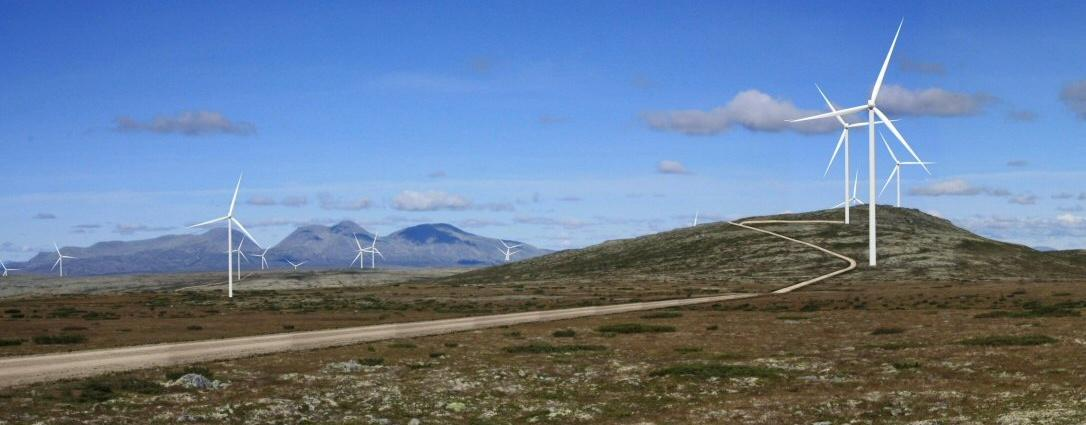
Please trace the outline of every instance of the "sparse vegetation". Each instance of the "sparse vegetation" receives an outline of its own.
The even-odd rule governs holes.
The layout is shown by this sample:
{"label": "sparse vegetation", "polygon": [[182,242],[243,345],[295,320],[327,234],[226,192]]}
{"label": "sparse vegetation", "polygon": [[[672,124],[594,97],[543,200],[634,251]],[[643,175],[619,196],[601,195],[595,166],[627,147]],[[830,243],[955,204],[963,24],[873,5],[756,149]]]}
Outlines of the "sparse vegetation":
{"label": "sparse vegetation", "polygon": [[187,374],[198,374],[212,380],[214,376],[214,374],[208,367],[199,365],[192,365],[181,369],[172,370],[165,373],[165,378],[172,381],[178,379]]}
{"label": "sparse vegetation", "polygon": [[542,354],[565,353],[589,351],[606,351],[607,347],[600,345],[585,345],[581,344],[561,345],[553,345],[543,342],[535,342],[527,344],[505,347],[503,350],[508,353],[515,354]]}
{"label": "sparse vegetation", "polygon": [[663,325],[656,325],[633,323],[625,323],[621,324],[605,325],[597,328],[597,331],[602,333],[625,334],[648,333],[662,333],[675,332],[676,330],[675,326]]}
{"label": "sparse vegetation", "polygon": [[576,332],[571,329],[563,329],[561,330],[557,330],[552,333],[552,336],[558,338],[571,338],[576,336]]}
{"label": "sparse vegetation", "polygon": [[905,332],[905,329],[898,327],[879,327],[870,332],[871,335],[887,335],[900,334]]}
{"label": "sparse vegetation", "polygon": [[996,347],[1007,346],[1031,346],[1049,344],[1057,342],[1057,340],[1045,335],[1034,334],[1030,335],[1019,335],[1015,336],[1009,335],[996,335],[990,336],[969,338],[961,341],[963,345]]}
{"label": "sparse vegetation", "polygon": [[66,345],[83,343],[87,341],[87,337],[76,334],[61,334],[59,335],[44,335],[34,336],[32,339],[35,344],[42,345]]}
{"label": "sparse vegetation", "polygon": [[649,375],[655,377],[668,376],[672,376],[702,378],[741,378],[745,377],[768,378],[773,378],[781,375],[782,371],[778,369],[766,367],[738,365],[709,363],[699,363],[695,364],[682,364],[652,371]]}
{"label": "sparse vegetation", "polygon": [[0,347],[9,346],[17,346],[21,345],[24,341],[25,340],[19,339],[0,339]]}
{"label": "sparse vegetation", "polygon": [[645,319],[660,319],[675,318],[682,317],[682,313],[675,311],[660,311],[647,314],[640,316],[640,318]]}

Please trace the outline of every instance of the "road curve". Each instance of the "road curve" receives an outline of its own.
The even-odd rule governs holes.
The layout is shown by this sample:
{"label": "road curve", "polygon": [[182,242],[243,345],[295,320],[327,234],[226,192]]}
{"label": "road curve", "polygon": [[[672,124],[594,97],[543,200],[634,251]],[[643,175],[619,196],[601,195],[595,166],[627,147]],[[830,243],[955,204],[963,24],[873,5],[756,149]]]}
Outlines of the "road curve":
{"label": "road curve", "polygon": [[238,358],[264,354],[339,346],[382,340],[443,334],[501,326],[639,311],[757,297],[765,294],[729,294],[725,295],[540,311],[368,326],[176,343],[172,343],[28,356],[0,359],[0,388],[10,387],[34,383],[91,376],[99,374],[178,364]]}
{"label": "road curve", "polygon": [[[540,311],[379,325],[175,343],[171,343],[5,358],[0,358],[0,388],[12,387],[41,382],[87,377],[105,373],[189,363],[220,360],[281,352],[296,351],[348,345],[381,340],[442,334],[518,324],[579,318],[759,297],[767,294],[736,293],[724,295]],[[818,246],[769,231],[749,226],[753,224],[791,223],[839,223],[816,221],[748,221],[731,224],[805,245],[846,261],[850,264],[842,269],[773,291],[771,294],[784,294],[854,269],[857,263],[853,259]]]}

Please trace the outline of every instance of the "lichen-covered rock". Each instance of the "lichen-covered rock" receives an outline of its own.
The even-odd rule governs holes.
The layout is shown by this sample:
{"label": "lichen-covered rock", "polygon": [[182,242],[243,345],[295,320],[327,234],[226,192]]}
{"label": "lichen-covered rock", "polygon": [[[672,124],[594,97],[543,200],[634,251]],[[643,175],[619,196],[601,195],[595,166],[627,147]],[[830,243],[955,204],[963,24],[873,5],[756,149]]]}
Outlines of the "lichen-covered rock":
{"label": "lichen-covered rock", "polygon": [[219,389],[224,387],[224,384],[216,380],[211,380],[199,374],[190,373],[180,377],[176,380],[167,384],[167,386],[179,386],[190,389]]}

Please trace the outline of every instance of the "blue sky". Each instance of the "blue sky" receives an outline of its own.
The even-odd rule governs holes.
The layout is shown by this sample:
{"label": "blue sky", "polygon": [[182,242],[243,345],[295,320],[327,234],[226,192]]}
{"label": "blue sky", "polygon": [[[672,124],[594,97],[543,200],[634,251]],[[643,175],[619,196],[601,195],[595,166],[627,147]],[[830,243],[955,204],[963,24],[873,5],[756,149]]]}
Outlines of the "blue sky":
{"label": "blue sky", "polygon": [[[825,177],[821,176],[839,132],[830,126],[791,128],[777,118],[826,109],[813,85],[819,82],[836,104],[849,107],[865,101],[899,19],[906,19],[880,102],[924,160],[937,162],[931,176],[906,168],[904,205],[936,213],[980,233],[1022,243],[1060,248],[1086,247],[1086,171],[1082,170],[1086,129],[1086,33],[1079,22],[1086,6],[1071,2],[1029,8],[1008,1],[985,5],[878,2],[729,3],[681,2],[457,2],[79,3],[0,1],[0,134],[4,191],[0,195],[0,259],[24,259],[52,244],[77,245],[185,232],[182,226],[223,214],[237,174],[245,172],[238,215],[264,246],[274,244],[300,224],[352,219],[381,234],[420,222],[447,221],[479,234],[523,240],[547,248],[574,247],[686,225],[697,210],[711,219],[824,208],[839,202],[840,163]],[[864,134],[854,133],[854,166],[866,171]],[[890,170],[890,159],[880,148],[879,185]]]}

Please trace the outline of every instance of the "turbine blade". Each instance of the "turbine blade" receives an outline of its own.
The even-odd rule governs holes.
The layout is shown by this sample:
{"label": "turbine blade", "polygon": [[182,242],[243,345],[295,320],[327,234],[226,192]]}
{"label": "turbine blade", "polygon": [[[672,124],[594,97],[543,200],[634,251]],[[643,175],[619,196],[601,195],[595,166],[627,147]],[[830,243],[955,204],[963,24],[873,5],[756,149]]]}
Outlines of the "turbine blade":
{"label": "turbine blade", "polygon": [[[886,126],[912,156],[917,162],[923,162],[918,156],[898,130],[896,127],[889,119],[878,107],[872,108]],[[930,172],[924,164],[920,164],[930,176]]]}
{"label": "turbine blade", "polygon": [[895,166],[892,172],[888,177],[884,185],[880,191],[879,194],[880,199],[882,195],[888,187],[892,181],[895,175],[899,172],[900,168],[900,166],[896,165]]}
{"label": "turbine blade", "polygon": [[788,121],[793,123],[813,120],[826,118],[833,117],[849,115],[867,109],[867,105],[858,106],[839,110],[832,112],[802,118]]}
{"label": "turbine blade", "polygon": [[55,242],[54,241],[54,246],[56,251],[58,254],[59,256],[60,252],[59,248]]}
{"label": "turbine blade", "polygon": [[350,264],[349,267],[353,266],[357,261],[362,254],[360,253],[358,253],[354,258]]}
{"label": "turbine blade", "polygon": [[870,99],[870,103],[875,103],[882,86],[887,69],[890,61],[903,24],[903,18],[900,23],[889,50],[885,58],[881,69],[879,73],[872,91]]}
{"label": "turbine blade", "polygon": [[58,264],[60,264],[62,260],[59,256],[57,260],[51,268],[50,271],[55,270]]}
{"label": "turbine blade", "polygon": [[842,202],[837,204],[831,209],[834,209],[842,207],[846,204],[846,202]]}
{"label": "turbine blade", "polygon": [[[824,93],[818,84],[815,85],[827,105],[831,111],[836,111],[836,109],[828,98]],[[848,127],[848,123],[846,123],[840,115],[835,117],[843,126]]]}
{"label": "turbine blade", "polygon": [[210,224],[216,223],[222,221],[228,220],[231,217],[227,216],[223,216],[225,217],[222,217],[210,220],[200,223],[189,226],[187,227],[192,228],[199,227]]}
{"label": "turbine blade", "polygon": [[354,241],[356,242],[356,246],[357,246],[359,250],[363,250],[362,246],[361,246],[356,234],[354,234]]}
{"label": "turbine blade", "polygon": [[827,176],[830,169],[839,151],[843,144],[846,135],[848,130],[846,129],[842,131],[842,132],[838,142],[835,148],[824,173],[824,177]]}
{"label": "turbine blade", "polygon": [[238,179],[229,209],[228,216],[233,216],[238,195],[240,187],[240,184],[242,180],[242,175],[239,175],[239,179]]}
{"label": "turbine blade", "polygon": [[238,220],[231,217],[230,220],[237,226],[239,230],[255,244],[259,247],[260,245]]}
{"label": "turbine blade", "polygon": [[901,163],[895,154],[882,133],[880,132],[879,131],[879,135],[893,160],[896,164],[901,164]]}
{"label": "turbine blade", "polygon": [[858,177],[859,171],[857,170],[854,180],[853,200],[857,198],[858,188]]}

